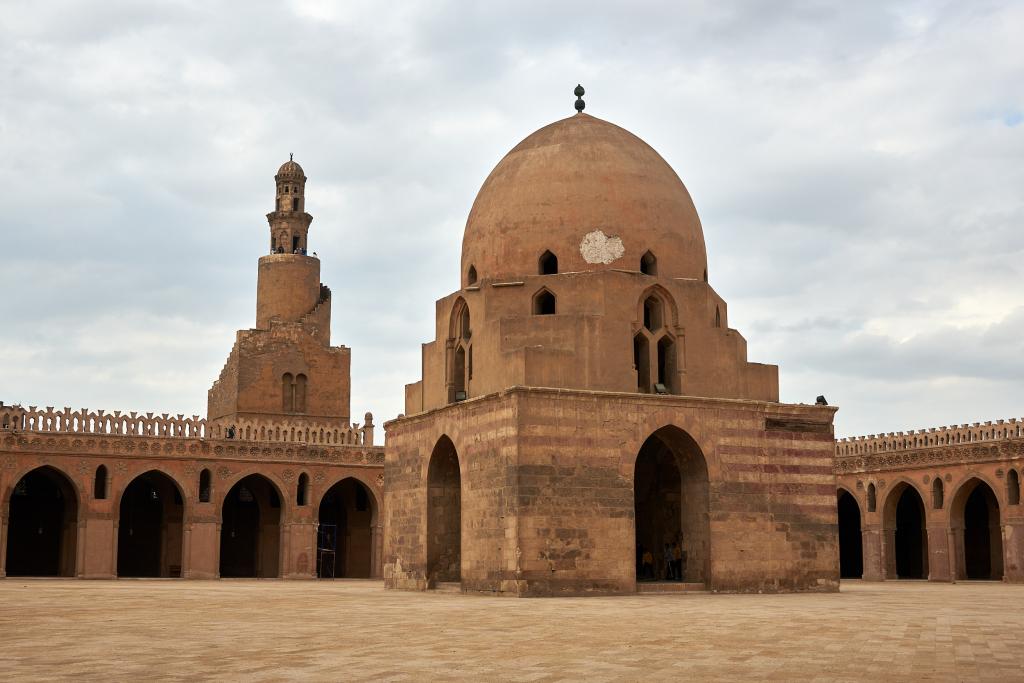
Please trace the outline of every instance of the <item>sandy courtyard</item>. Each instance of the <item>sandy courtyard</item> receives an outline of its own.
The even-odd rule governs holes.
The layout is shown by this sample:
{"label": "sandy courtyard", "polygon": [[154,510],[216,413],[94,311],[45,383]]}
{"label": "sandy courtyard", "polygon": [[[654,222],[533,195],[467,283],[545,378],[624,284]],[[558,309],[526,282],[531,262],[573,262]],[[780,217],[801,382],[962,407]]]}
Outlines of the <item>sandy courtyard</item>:
{"label": "sandy courtyard", "polygon": [[470,679],[536,681],[567,679],[606,680],[648,680],[673,678],[861,680],[868,679],[1024,680],[1024,586],[999,584],[845,583],[840,595],[741,596],[700,594],[571,599],[507,599],[451,594],[420,594],[385,591],[376,581],[303,582],[126,580],[109,582],[7,579],[0,581],[0,679],[233,679],[237,680]]}

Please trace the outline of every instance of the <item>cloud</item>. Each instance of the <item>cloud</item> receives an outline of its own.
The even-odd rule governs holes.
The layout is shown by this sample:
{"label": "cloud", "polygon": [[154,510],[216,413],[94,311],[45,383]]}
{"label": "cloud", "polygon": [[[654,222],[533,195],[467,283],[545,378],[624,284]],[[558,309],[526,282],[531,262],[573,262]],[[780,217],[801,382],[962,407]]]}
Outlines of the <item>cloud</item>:
{"label": "cloud", "polygon": [[779,363],[783,400],[810,401],[820,392],[839,405],[838,432],[846,434],[1024,415],[1020,396],[1024,201],[1023,53],[1015,45],[1024,29],[1024,9],[1018,3],[863,2],[503,3],[379,3],[297,0],[249,3],[242,9],[200,2],[54,2],[22,5],[0,29],[0,148],[4,211],[0,216],[0,292],[6,293],[0,344],[17,362],[0,371],[0,398],[9,402],[199,413],[235,335],[254,323],[255,261],[267,248],[265,214],[273,204],[273,172],[291,151],[306,169],[311,246],[322,256],[323,279],[334,291],[333,341],[353,348],[353,415],[372,409],[380,422],[402,411],[402,384],[419,378],[419,344],[433,337],[434,300],[457,288],[462,227],[479,185],[503,154],[534,129],[572,113],[572,87],[584,83],[589,112],[628,128],[660,151],[688,185],[705,227],[711,283],[729,303],[729,322],[747,337],[752,360]]}

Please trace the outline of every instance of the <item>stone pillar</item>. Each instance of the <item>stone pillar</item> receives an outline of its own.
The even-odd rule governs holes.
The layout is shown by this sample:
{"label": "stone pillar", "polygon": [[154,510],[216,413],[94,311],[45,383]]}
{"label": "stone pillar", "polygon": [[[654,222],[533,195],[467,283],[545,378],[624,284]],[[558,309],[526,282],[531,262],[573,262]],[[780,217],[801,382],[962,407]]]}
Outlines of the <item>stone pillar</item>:
{"label": "stone pillar", "polygon": [[866,525],[862,531],[863,545],[863,572],[862,579],[868,581],[884,581],[882,540],[881,529],[874,525]]}
{"label": "stone pillar", "polygon": [[1010,518],[1003,526],[1004,581],[1011,583],[1024,583],[1024,518]]}
{"label": "stone pillar", "polygon": [[372,578],[382,578],[382,572],[383,533],[383,525],[379,523],[371,527],[371,572],[370,574]]}
{"label": "stone pillar", "polygon": [[946,582],[952,581],[952,576],[950,572],[949,551],[949,536],[947,526],[943,525],[928,526],[927,531],[928,557],[928,580]]}
{"label": "stone pillar", "polygon": [[882,546],[882,563],[883,577],[885,580],[898,579],[897,573],[895,536],[896,530],[883,528],[881,532]]}
{"label": "stone pillar", "polygon": [[183,550],[185,554],[183,561],[183,577],[191,579],[214,579],[219,578],[219,561],[221,524],[213,517],[193,517],[186,520],[184,525],[187,541]]}
{"label": "stone pillar", "polygon": [[953,526],[950,530],[950,535],[952,539],[950,550],[951,563],[953,580],[966,580],[966,574],[964,544],[964,530],[962,526]]}
{"label": "stone pillar", "polygon": [[306,519],[283,523],[282,548],[282,578],[293,579],[311,579],[316,577],[316,566],[315,543],[316,525]]}
{"label": "stone pillar", "polygon": [[117,523],[112,519],[110,513],[97,513],[83,512],[79,522],[78,545],[76,569],[77,576],[81,578],[98,579],[116,578]]}
{"label": "stone pillar", "polygon": [[4,578],[6,574],[7,536],[8,524],[8,519],[6,509],[0,512],[0,578]]}

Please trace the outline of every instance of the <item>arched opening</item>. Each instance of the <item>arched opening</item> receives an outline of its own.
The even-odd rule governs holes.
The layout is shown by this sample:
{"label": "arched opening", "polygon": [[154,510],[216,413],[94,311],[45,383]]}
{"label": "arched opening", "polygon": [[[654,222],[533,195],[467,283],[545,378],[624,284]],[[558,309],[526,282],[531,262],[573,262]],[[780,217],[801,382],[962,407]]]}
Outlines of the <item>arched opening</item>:
{"label": "arched opening", "polygon": [[307,505],[309,488],[309,476],[305,473],[301,473],[298,479],[296,491],[296,502],[298,506],[303,506]]}
{"label": "arched opening", "polygon": [[433,585],[440,582],[461,582],[461,476],[458,456],[454,445],[448,437],[443,436],[434,447],[428,466],[427,481],[427,569],[428,581]]}
{"label": "arched opening", "polygon": [[149,471],[135,478],[122,493],[119,509],[117,558],[117,576],[122,577],[180,577],[182,565],[183,513],[184,508],[182,495],[174,481],[167,475],[157,471]]}
{"label": "arched opening", "polygon": [[280,521],[281,517],[281,497],[276,487],[265,476],[254,474],[244,478],[234,485],[225,497],[222,509],[220,560],[220,577],[249,577],[270,578],[279,576]]}
{"label": "arched opening", "polygon": [[677,393],[675,380],[676,374],[676,348],[672,337],[665,335],[660,338],[657,344],[657,382],[656,389],[657,393]]}
{"label": "arched opening", "polygon": [[999,580],[1003,577],[1003,556],[999,503],[990,485],[978,479],[973,479],[965,484],[958,492],[951,510],[951,520],[956,540],[958,560],[958,579]]}
{"label": "arched opening", "polygon": [[558,261],[556,256],[550,251],[546,251],[539,257],[539,274],[544,275],[558,274]]}
{"label": "arched opening", "polygon": [[373,522],[375,515],[375,503],[372,494],[366,486],[354,478],[346,478],[333,485],[324,496],[319,507],[319,517],[317,559],[317,575],[321,578],[368,578],[372,576],[373,537]]}
{"label": "arched opening", "polygon": [[633,341],[634,363],[634,368],[637,374],[637,389],[639,393],[650,393],[651,382],[650,381],[650,365],[649,342],[645,334],[638,332],[634,337]]}
{"label": "arched opening", "polygon": [[657,275],[657,259],[651,251],[647,251],[642,255],[640,262],[640,271],[645,274],[650,275]]}
{"label": "arched opening", "polygon": [[200,503],[210,503],[212,492],[211,473],[208,469],[203,469],[200,474],[198,497]]}
{"label": "arched opening", "polygon": [[838,529],[840,572],[840,578],[861,578],[863,574],[863,546],[860,508],[855,498],[847,490],[839,489],[837,501],[838,509]]}
{"label": "arched opening", "polygon": [[11,576],[74,576],[76,569],[78,498],[73,485],[64,474],[53,468],[45,466],[31,471],[18,481],[11,493],[8,522],[6,561],[6,575]]}
{"label": "arched opening", "polygon": [[1006,477],[1007,497],[1007,501],[1008,505],[1018,505],[1020,502],[1020,479],[1017,471],[1011,468],[1007,473]]}
{"label": "arched opening", "polygon": [[[299,211],[299,198],[292,198],[292,211]],[[297,247],[298,243],[298,239],[297,236],[294,240],[294,247]]]}
{"label": "arched opening", "polygon": [[306,375],[299,373],[295,379],[294,404],[294,412],[303,413],[306,411],[307,380]]}
{"label": "arched opening", "polygon": [[542,289],[534,296],[533,303],[533,311],[534,315],[552,315],[556,313],[556,300],[553,293],[546,289]]}
{"label": "arched opening", "polygon": [[925,506],[921,496],[915,488],[904,482],[896,486],[887,498],[884,519],[887,540],[891,538],[891,561],[887,569],[887,578],[910,579],[927,579],[928,569],[927,544]]}
{"label": "arched opening", "polygon": [[659,330],[663,325],[663,306],[661,300],[655,296],[650,296],[645,299],[643,306],[644,321],[643,322],[645,328],[653,332]]}
{"label": "arched opening", "polygon": [[672,425],[655,431],[643,444],[637,456],[634,471],[635,543],[637,565],[637,580],[671,580],[706,584],[709,580],[710,538],[709,515],[709,488],[707,466],[700,448],[688,434]]}
{"label": "arched opening", "polygon": [[874,513],[876,510],[876,489],[874,483],[869,483],[867,489],[867,508],[868,512]]}
{"label": "arched opening", "polygon": [[477,272],[475,266],[471,265],[467,272],[467,284],[472,285],[476,284],[477,280]]}
{"label": "arched opening", "polygon": [[944,486],[940,477],[935,477],[932,483],[932,508],[937,510],[942,509],[944,502]]}
{"label": "arched opening", "polygon": [[99,500],[106,499],[108,490],[108,472],[105,465],[99,465],[95,471],[93,491],[94,499]]}
{"label": "arched opening", "polygon": [[293,412],[294,408],[294,376],[290,373],[285,373],[282,377],[282,410],[285,412]]}
{"label": "arched opening", "polygon": [[715,320],[715,327],[720,329],[721,325],[721,316],[720,307],[716,305]]}
{"label": "arched opening", "polygon": [[455,401],[459,401],[464,400],[468,397],[466,381],[466,371],[467,367],[466,352],[464,347],[460,345],[457,348],[454,355],[454,374],[453,378],[454,396]]}

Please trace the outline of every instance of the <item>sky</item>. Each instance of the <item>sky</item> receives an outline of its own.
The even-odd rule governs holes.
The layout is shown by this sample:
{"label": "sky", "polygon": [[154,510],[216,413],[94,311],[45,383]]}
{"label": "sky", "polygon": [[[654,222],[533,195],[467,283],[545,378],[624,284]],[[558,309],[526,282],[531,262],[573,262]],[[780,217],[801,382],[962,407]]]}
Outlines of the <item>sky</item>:
{"label": "sky", "polygon": [[433,338],[434,301],[457,289],[462,231],[476,192],[499,158],[535,129],[572,114],[576,83],[586,86],[587,113],[623,126],[645,140],[674,167],[693,197],[704,227],[711,285],[729,302],[730,325],[746,336],[750,360],[780,365],[780,400],[812,403],[819,393],[837,406],[836,434],[843,436],[1024,416],[1024,49],[1024,2],[691,1],[458,3],[295,0],[220,2],[7,0],[0,25],[0,345],[0,401],[29,405],[205,415],[207,390],[223,365],[238,330],[255,325],[256,261],[268,246],[265,214],[274,207],[274,172],[292,151],[306,172],[311,243],[333,294],[332,342],[352,348],[352,415],[373,411],[378,425],[402,412],[403,384],[420,379],[420,344]]}

